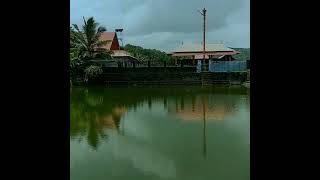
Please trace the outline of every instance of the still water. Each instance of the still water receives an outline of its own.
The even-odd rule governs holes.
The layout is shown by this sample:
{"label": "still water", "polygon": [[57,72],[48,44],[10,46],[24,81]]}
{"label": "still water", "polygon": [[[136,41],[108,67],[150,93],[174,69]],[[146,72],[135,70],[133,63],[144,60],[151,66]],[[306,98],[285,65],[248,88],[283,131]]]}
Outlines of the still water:
{"label": "still water", "polygon": [[71,88],[70,113],[70,180],[77,180],[175,180],[250,180],[250,96],[248,90],[240,88],[221,88],[185,87],[181,87],[107,88]]}

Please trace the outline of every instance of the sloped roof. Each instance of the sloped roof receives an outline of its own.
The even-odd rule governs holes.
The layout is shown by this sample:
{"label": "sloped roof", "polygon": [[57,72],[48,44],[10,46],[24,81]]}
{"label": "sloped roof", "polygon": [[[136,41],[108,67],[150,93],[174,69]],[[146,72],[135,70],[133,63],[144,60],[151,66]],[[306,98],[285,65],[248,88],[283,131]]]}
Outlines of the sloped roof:
{"label": "sloped roof", "polygon": [[107,44],[99,48],[105,48],[109,50],[110,50],[112,44],[112,40],[113,41],[116,34],[115,32],[103,32],[100,37],[99,39],[102,41],[109,41]]}
{"label": "sloped roof", "polygon": [[132,56],[131,55],[130,53],[124,50],[115,50],[111,51],[114,52],[110,55],[113,57],[129,57],[133,59],[138,60],[138,59]]}
{"label": "sloped roof", "polygon": [[123,50],[115,50],[111,51],[113,52],[112,56],[116,57],[120,57],[131,56],[127,51]]}
{"label": "sloped roof", "polygon": [[[211,56],[217,56],[228,55],[232,55],[239,54],[239,52],[235,51],[221,52],[223,51],[218,52],[220,51],[217,52],[213,51],[214,52],[210,51],[208,52],[207,50],[205,54]],[[177,52],[172,54],[173,57],[190,56],[194,56],[198,55],[203,56],[203,53],[201,52]]]}
{"label": "sloped roof", "polygon": [[[203,50],[203,46],[202,44],[198,44],[186,43],[188,44],[184,44],[176,48],[173,52],[202,52]],[[205,46],[206,52],[211,51],[218,52],[220,51],[227,52],[229,51],[232,52],[236,51],[232,49],[227,47],[223,44],[206,44],[206,48]]]}

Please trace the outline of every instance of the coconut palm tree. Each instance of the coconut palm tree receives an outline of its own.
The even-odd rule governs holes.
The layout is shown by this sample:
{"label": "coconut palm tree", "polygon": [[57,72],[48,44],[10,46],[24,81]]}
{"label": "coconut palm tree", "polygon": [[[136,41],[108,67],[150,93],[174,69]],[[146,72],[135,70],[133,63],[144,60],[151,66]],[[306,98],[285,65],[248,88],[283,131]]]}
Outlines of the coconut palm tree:
{"label": "coconut palm tree", "polygon": [[101,59],[111,59],[111,52],[101,47],[109,42],[100,40],[101,34],[106,31],[105,27],[101,26],[91,17],[86,20],[83,16],[83,24],[81,29],[75,24],[73,24],[73,27],[70,27],[70,63],[70,68],[71,72],[75,71],[74,76],[81,76],[85,83],[90,79],[98,77],[102,72],[100,65],[98,65],[91,61],[86,60]]}
{"label": "coconut palm tree", "polygon": [[90,17],[87,21],[83,16],[84,25],[83,25],[81,31],[79,28],[77,24],[73,24],[73,28],[70,28],[70,43],[71,47],[74,47],[79,49],[83,53],[84,53],[87,58],[92,59],[94,59],[98,54],[100,58],[102,53],[103,55],[104,53],[103,57],[105,58],[111,54],[110,52],[105,49],[99,48],[102,46],[108,43],[108,41],[101,41],[100,38],[101,34],[107,30],[104,26],[99,26],[99,24],[95,21],[93,17]]}

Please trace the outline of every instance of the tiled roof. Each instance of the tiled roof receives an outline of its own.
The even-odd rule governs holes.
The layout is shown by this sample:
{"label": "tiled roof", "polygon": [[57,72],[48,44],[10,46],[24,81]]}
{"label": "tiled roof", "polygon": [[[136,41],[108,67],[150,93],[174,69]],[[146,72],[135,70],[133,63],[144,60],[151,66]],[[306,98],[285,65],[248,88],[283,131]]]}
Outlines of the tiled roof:
{"label": "tiled roof", "polygon": [[[175,49],[173,52],[202,52],[203,50],[203,45],[201,44],[196,44],[186,43],[188,44],[183,44],[183,45]],[[232,49],[227,47],[223,44],[206,44],[206,48],[205,46],[206,51],[216,51],[214,52],[221,51],[236,51]]]}
{"label": "tiled roof", "polygon": [[[218,52],[220,51],[216,52],[206,51],[205,55],[206,53],[206,55],[215,56],[230,55],[234,55],[240,53],[236,51],[220,52],[222,51]],[[178,56],[176,57],[181,56],[193,56],[200,55],[200,56],[202,55],[203,57],[203,53],[201,52],[176,52],[175,54],[174,52],[172,56],[174,57]]]}
{"label": "tiled roof", "polygon": [[136,60],[138,59],[130,55],[131,54],[124,50],[114,50],[111,52],[113,52],[111,56],[114,57],[129,57],[133,59],[137,59]]}
{"label": "tiled roof", "polygon": [[103,32],[100,37],[99,39],[102,41],[109,41],[107,44],[99,48],[105,48],[109,50],[110,50],[112,42],[116,34],[115,32]]}

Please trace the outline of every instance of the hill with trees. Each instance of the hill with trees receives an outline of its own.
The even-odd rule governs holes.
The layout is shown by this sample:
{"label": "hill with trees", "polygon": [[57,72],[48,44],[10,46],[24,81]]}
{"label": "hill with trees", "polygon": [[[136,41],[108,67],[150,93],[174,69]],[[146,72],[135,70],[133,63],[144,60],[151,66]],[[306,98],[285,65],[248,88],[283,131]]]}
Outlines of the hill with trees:
{"label": "hill with trees", "polygon": [[[153,49],[146,49],[142,47],[129,44],[128,44],[121,48],[125,50],[128,52],[133,56],[145,62],[149,60],[153,63],[160,63],[164,61],[167,61],[167,63],[171,62],[175,62],[174,61],[173,57],[170,56],[166,54],[166,53],[159,50]],[[240,54],[233,56],[238,60],[246,60],[250,59],[250,48],[231,48],[240,52]]]}
{"label": "hill with trees", "polygon": [[170,56],[168,55],[164,52],[159,50],[153,49],[146,49],[139,46],[131,45],[132,44],[128,44],[124,46],[123,49],[128,52],[133,56],[137,58],[142,61],[146,62],[150,60],[153,63],[161,63],[164,61],[168,62],[172,62],[175,60]]}
{"label": "hill with trees", "polygon": [[231,48],[233,49],[240,52],[241,53],[234,56],[233,57],[238,60],[249,60],[250,58],[250,48]]}

